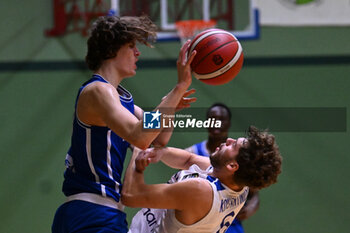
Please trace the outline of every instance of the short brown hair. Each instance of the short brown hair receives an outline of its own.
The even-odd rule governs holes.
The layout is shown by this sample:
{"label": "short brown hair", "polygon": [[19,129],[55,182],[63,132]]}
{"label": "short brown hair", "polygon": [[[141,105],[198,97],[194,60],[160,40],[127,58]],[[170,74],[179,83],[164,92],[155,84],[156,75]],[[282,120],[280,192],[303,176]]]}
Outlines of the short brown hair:
{"label": "short brown hair", "polygon": [[104,60],[112,58],[116,56],[119,48],[128,43],[133,43],[137,41],[150,47],[152,42],[156,41],[156,25],[146,16],[142,16],[138,17],[134,16],[125,16],[121,17],[113,16],[101,16],[96,20],[92,26],[89,38],[87,42],[88,51],[85,59],[89,69],[93,71],[99,69],[103,61]]}
{"label": "short brown hair", "polygon": [[253,189],[259,189],[267,187],[272,184],[277,182],[277,177],[281,172],[282,158],[280,154],[279,149],[275,141],[275,137],[271,134],[266,131],[259,131],[255,126],[250,126],[248,132],[248,138],[247,136],[248,144],[246,147],[241,147],[238,156],[237,154],[236,160],[239,165],[239,169],[235,172],[234,177],[234,181],[238,184],[244,186],[248,186]]}

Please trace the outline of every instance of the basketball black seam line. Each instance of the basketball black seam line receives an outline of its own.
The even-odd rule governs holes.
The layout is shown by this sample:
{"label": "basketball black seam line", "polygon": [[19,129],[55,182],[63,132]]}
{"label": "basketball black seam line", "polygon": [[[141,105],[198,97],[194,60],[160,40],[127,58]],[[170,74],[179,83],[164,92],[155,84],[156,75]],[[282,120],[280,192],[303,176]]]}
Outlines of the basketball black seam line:
{"label": "basketball black seam line", "polygon": [[199,61],[196,65],[197,66],[193,67],[193,70],[206,58],[211,54],[215,52],[215,51],[228,44],[234,42],[238,41],[236,40],[231,40],[233,41],[229,41],[224,44],[222,44],[222,45],[218,47],[214,50],[209,53],[201,59]]}
{"label": "basketball black seam line", "polygon": [[[203,79],[204,80],[210,80],[218,77],[219,76],[224,74],[230,70],[231,69],[227,69],[224,73],[221,73],[216,76],[211,78]],[[238,63],[239,58],[237,61]],[[231,66],[231,68],[232,68],[232,67]]]}

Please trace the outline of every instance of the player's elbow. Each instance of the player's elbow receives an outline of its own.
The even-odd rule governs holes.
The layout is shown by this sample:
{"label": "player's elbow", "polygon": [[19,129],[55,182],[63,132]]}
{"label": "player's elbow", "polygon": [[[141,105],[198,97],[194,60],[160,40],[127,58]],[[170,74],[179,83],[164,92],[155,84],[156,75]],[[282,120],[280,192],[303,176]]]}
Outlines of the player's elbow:
{"label": "player's elbow", "polygon": [[138,205],[137,207],[137,201],[136,203],[135,198],[131,193],[123,192],[122,191],[121,200],[122,204],[126,206],[134,208],[139,207]]}
{"label": "player's elbow", "polygon": [[157,139],[152,142],[154,143],[152,143],[155,148],[162,148],[166,147],[167,144],[169,140],[164,139],[160,138],[157,138]]}
{"label": "player's elbow", "polygon": [[132,196],[129,192],[122,190],[121,195],[121,200],[122,204],[126,206],[130,206],[131,202]]}
{"label": "player's elbow", "polygon": [[142,139],[141,137],[140,139],[134,140],[135,141],[130,144],[132,144],[136,147],[137,147],[142,150],[146,150],[148,147],[149,149],[149,147],[151,143],[147,141],[143,140]]}
{"label": "player's elbow", "polygon": [[121,200],[122,204],[126,206],[131,207],[130,204],[131,206],[130,196],[124,192],[122,192],[121,196]]}

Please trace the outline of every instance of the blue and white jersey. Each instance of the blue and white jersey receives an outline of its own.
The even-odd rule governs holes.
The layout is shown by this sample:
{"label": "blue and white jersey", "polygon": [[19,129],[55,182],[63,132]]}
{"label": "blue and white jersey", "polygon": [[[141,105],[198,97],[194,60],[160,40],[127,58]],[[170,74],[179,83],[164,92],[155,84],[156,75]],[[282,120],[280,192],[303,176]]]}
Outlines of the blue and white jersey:
{"label": "blue and white jersey", "polygon": [[[207,148],[206,143],[207,145],[207,140],[204,140],[204,141],[197,143],[185,149],[185,150],[198,155],[208,157],[210,156],[210,154]],[[240,221],[236,218],[235,218],[231,225],[227,230],[226,233],[244,233],[244,230],[241,221]]]}
{"label": "blue and white jersey", "polygon": [[[117,203],[120,200],[121,180],[124,162],[129,144],[107,127],[93,126],[85,124],[78,119],[76,109],[79,96],[83,89],[88,85],[94,82],[108,82],[98,75],[94,75],[91,79],[83,84],[79,90],[75,104],[75,111],[73,123],[73,130],[71,140],[71,145],[66,157],[66,170],[64,176],[63,191],[66,196],[82,193],[91,193],[100,195],[103,197],[108,197],[113,198]],[[120,96],[121,104],[132,113],[134,114],[134,105],[132,95],[125,89],[121,86],[118,86],[117,90]]]}
{"label": "blue and white jersey", "polygon": [[210,167],[206,170],[201,170],[197,165],[193,165],[187,170],[180,171],[171,177],[169,183],[181,182],[188,179],[205,179],[212,187],[214,196],[211,210],[202,219],[195,223],[190,225],[186,225],[181,223],[176,219],[175,210],[171,209],[167,210],[163,209],[157,209],[143,208],[135,215],[130,226],[129,233],[171,233],[175,232],[180,233],[222,233],[226,231],[244,204],[248,196],[249,188],[245,186],[241,191],[237,192],[233,191],[223,184],[216,178],[208,174],[212,172],[212,167]]}

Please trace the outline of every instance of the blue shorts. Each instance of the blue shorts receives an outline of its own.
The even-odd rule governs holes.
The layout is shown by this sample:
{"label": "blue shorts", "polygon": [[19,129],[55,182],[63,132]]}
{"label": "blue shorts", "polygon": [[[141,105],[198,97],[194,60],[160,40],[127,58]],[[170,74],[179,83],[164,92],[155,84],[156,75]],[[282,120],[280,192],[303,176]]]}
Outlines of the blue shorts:
{"label": "blue shorts", "polygon": [[75,200],[64,203],[60,206],[56,212],[52,226],[52,233],[118,233],[128,233],[128,225],[126,219],[126,214],[120,210],[101,205],[79,200]]}
{"label": "blue shorts", "polygon": [[234,221],[232,223],[226,231],[225,233],[244,233],[244,230],[242,225],[240,221],[236,219],[234,219]]}

